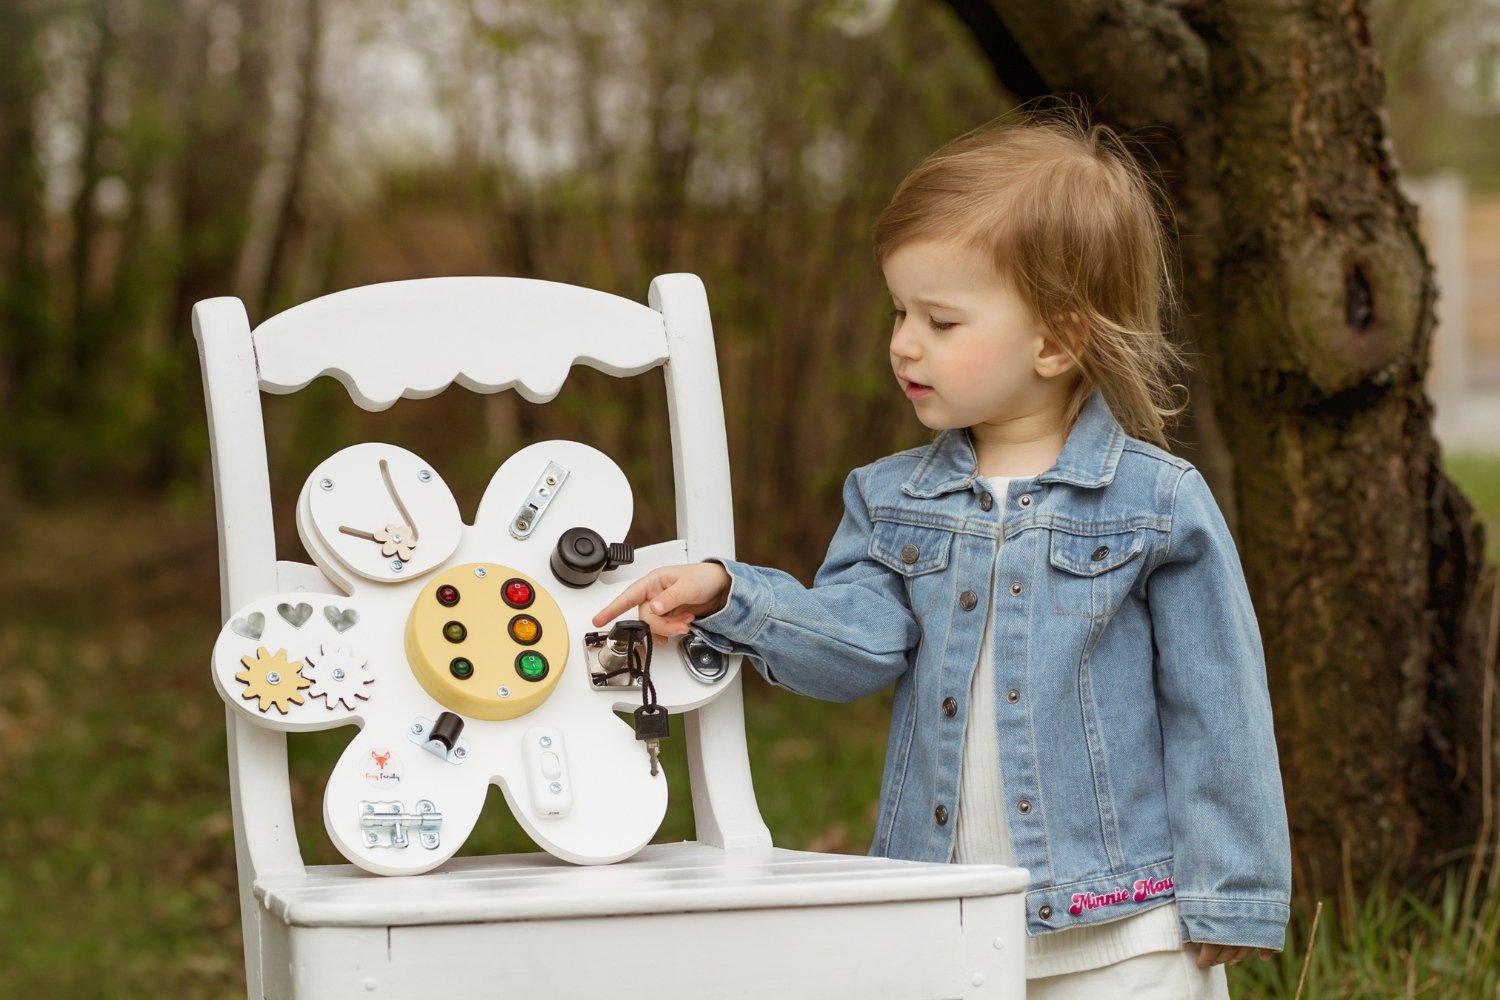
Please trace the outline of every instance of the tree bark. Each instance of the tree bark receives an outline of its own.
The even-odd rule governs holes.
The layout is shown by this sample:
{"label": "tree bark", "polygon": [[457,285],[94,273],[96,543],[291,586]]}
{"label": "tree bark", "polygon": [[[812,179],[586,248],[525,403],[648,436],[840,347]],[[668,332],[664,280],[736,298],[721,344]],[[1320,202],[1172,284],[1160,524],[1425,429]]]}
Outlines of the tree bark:
{"label": "tree bark", "polygon": [[[1147,150],[1176,210],[1183,261],[1184,300],[1211,405],[1193,410],[1222,428],[1221,474],[1209,477],[1233,524],[1262,627],[1301,886],[1314,892],[1349,873],[1366,885],[1385,867],[1400,876],[1482,837],[1494,741],[1482,728],[1487,600],[1482,535],[1468,504],[1444,474],[1424,390],[1436,289],[1412,208],[1399,189],[1382,115],[1382,82],[1363,6],[1356,0],[1053,1],[949,2],[974,30],[1003,31],[1053,92],[1077,92],[1102,120],[1124,131],[1151,128]],[[980,38],[986,52],[1005,51],[1005,42]],[[1211,433],[1200,462],[1217,452]]]}

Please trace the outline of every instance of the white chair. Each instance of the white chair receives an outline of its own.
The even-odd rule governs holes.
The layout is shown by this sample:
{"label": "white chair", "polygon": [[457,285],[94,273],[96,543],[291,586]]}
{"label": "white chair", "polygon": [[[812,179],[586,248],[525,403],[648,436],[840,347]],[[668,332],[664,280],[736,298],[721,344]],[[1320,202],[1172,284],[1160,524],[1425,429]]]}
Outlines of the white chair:
{"label": "white chair", "polygon": [[[697,841],[644,847],[666,807],[663,777],[645,788],[645,750],[628,736],[620,744],[615,722],[577,721],[568,746],[584,757],[605,729],[630,789],[611,806],[621,823],[601,822],[597,806],[616,772],[581,777],[567,821],[537,817],[537,783],[499,771],[497,778],[522,824],[552,852],[432,861],[454,838],[361,855],[361,835],[380,839],[349,816],[333,779],[326,803],[329,831],[346,855],[362,864],[305,867],[294,831],[284,732],[253,724],[250,709],[230,707],[226,722],[248,988],[250,997],[1012,997],[1024,996],[1023,871],[999,867],[912,863],[774,849],[750,783],[738,673],[732,668],[716,684],[689,678],[675,645],[657,650],[660,700],[682,706]],[[592,691],[581,639],[586,615],[648,567],[733,553],[729,460],[706,294],[696,276],[677,273],[656,278],[647,306],[597,291],[524,278],[438,278],[352,288],[288,309],[252,331],[238,299],[206,299],[194,311],[211,430],[227,653],[216,646],[215,677],[233,706],[237,643],[251,644],[244,609],[326,601],[336,624],[338,603],[394,592],[377,581],[382,568],[331,551],[348,541],[317,530],[315,472],[299,503],[299,526],[318,566],[277,561],[261,393],[293,393],[322,374],[333,375],[368,410],[382,410],[400,398],[433,396],[454,382],[479,393],[513,388],[535,403],[553,398],[575,362],[619,377],[661,366],[666,379],[679,538],[638,550],[634,561],[582,589],[560,586],[536,553],[494,529],[479,530],[491,507],[491,521],[507,521],[518,486],[536,472],[502,466],[473,526],[457,530],[449,566],[500,554],[556,596],[571,643],[555,690],[541,707],[512,718],[467,719],[476,754],[543,721],[561,728],[595,705],[640,696]],[[385,671],[373,690],[398,691],[429,718],[445,701],[424,701],[399,647],[374,650],[369,665]],[[569,520],[629,525],[628,488],[621,511],[614,499],[587,510],[587,492],[570,493],[571,514],[540,520],[536,530],[554,539]],[[400,744],[414,774],[463,773],[441,751],[454,743]],[[329,714],[316,724],[293,724],[295,713],[261,712],[286,730],[353,721],[355,698],[325,699]],[[417,552],[443,556],[450,541],[430,521]],[[608,464],[579,453],[588,474],[610,477]],[[289,631],[308,617],[291,609],[273,627]],[[471,791],[443,790],[477,814]],[[373,714],[351,748],[385,722]],[[449,816],[462,839],[472,818]],[[383,878],[366,870],[428,873]]]}

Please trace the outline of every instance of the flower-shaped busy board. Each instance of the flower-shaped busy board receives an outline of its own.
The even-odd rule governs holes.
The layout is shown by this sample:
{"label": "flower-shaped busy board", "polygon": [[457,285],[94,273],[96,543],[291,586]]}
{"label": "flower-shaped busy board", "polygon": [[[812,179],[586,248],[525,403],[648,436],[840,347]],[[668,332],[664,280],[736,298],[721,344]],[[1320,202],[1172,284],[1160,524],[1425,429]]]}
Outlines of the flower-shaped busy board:
{"label": "flower-shaped busy board", "polygon": [[372,442],[331,455],[311,473],[299,497],[296,520],[303,543],[319,569],[344,594],[297,591],[270,596],[234,611],[215,644],[212,673],[221,696],[248,722],[283,731],[311,731],[351,724],[361,726],[329,777],[324,800],[325,825],[334,844],[353,864],[380,874],[418,874],[450,858],[472,832],[491,783],[499,785],[519,823],[544,850],[574,863],[607,863],[629,857],[651,840],[665,813],[668,789],[643,738],[616,713],[638,713],[645,701],[673,712],[699,707],[722,691],[737,665],[704,648],[688,652],[676,641],[651,648],[642,630],[625,627],[591,633],[591,615],[629,582],[654,567],[685,559],[681,541],[632,551],[622,544],[634,510],[630,484],[608,455],[575,441],[549,441],[527,447],[504,462],[487,487],[472,527],[463,524],[455,498],[433,467],[405,449]]}

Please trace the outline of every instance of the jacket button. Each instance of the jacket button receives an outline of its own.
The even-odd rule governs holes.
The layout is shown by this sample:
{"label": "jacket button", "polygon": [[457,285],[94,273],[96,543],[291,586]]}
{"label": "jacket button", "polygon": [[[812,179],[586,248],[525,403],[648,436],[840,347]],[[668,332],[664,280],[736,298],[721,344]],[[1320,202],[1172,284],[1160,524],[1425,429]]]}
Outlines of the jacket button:
{"label": "jacket button", "polygon": [[1047,920],[1051,918],[1052,914],[1052,908],[1048,905],[1042,905],[1037,913],[1042,920]]}
{"label": "jacket button", "polygon": [[1028,507],[1032,505],[1033,499],[1031,495],[1028,494],[1024,494],[1019,497],[1018,502],[1021,507]]}
{"label": "jacket button", "polygon": [[942,703],[942,711],[945,716],[951,718],[956,716],[958,708],[956,699],[947,696]]}
{"label": "jacket button", "polygon": [[948,810],[945,805],[939,804],[934,811],[934,817],[939,826],[946,825],[948,818]]}
{"label": "jacket button", "polygon": [[903,563],[910,565],[916,562],[919,556],[919,548],[914,544],[908,543],[901,548],[900,553],[900,557]]}
{"label": "jacket button", "polygon": [[1017,805],[1018,811],[1022,814],[1028,814],[1031,810],[1031,803],[1026,799],[1021,799]]}
{"label": "jacket button", "polygon": [[1093,561],[1099,561],[1104,559],[1110,554],[1110,549],[1106,546],[1101,545],[1093,552],[1091,557]]}
{"label": "jacket button", "polygon": [[990,492],[985,492],[980,495],[979,501],[981,508],[985,511],[991,510],[993,503],[993,496]]}
{"label": "jacket button", "polygon": [[978,602],[977,595],[971,590],[966,590],[959,596],[959,604],[962,609],[966,611],[971,611],[976,607]]}
{"label": "jacket button", "polygon": [[1013,596],[1019,596],[1023,591],[1023,587],[1021,581],[1014,581],[1009,588],[1010,592]]}
{"label": "jacket button", "polygon": [[1006,694],[1006,698],[1009,703],[1014,704],[1018,702],[1020,697],[1020,692],[1016,689],[1010,689]]}

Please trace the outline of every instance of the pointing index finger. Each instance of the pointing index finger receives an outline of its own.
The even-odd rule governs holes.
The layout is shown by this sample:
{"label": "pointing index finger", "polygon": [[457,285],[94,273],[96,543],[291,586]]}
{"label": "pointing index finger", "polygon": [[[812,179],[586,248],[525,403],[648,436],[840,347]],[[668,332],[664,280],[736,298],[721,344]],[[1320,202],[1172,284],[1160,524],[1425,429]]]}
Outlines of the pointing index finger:
{"label": "pointing index finger", "polygon": [[645,585],[644,580],[637,580],[615,597],[613,601],[595,615],[592,620],[592,624],[597,628],[602,626],[630,608],[639,605],[645,596]]}

